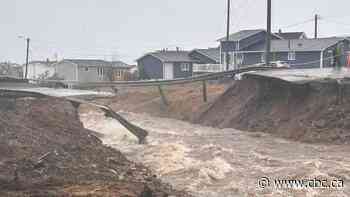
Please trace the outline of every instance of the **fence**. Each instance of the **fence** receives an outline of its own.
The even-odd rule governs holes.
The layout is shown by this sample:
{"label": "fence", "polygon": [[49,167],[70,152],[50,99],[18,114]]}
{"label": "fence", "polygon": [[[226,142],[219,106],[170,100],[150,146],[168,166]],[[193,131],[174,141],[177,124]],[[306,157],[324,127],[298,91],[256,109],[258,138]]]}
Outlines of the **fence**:
{"label": "fence", "polygon": [[225,71],[225,66],[222,64],[194,64],[193,67],[193,72],[196,73],[214,73],[221,72]]}

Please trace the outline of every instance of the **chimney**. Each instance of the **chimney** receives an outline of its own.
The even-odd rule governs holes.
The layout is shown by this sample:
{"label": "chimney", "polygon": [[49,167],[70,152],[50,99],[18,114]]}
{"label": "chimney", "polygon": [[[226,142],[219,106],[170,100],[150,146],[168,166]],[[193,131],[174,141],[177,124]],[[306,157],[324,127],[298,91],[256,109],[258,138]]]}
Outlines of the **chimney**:
{"label": "chimney", "polygon": [[279,34],[281,34],[282,33],[282,29],[279,29]]}

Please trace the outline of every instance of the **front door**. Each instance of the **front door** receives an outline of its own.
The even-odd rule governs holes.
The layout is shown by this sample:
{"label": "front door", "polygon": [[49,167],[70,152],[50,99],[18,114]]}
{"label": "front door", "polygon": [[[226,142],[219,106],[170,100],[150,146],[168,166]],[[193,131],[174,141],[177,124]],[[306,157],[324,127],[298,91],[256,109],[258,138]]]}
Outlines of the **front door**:
{"label": "front door", "polygon": [[169,80],[169,79],[173,79],[174,77],[174,73],[173,64],[169,63],[164,63],[163,70],[163,78]]}

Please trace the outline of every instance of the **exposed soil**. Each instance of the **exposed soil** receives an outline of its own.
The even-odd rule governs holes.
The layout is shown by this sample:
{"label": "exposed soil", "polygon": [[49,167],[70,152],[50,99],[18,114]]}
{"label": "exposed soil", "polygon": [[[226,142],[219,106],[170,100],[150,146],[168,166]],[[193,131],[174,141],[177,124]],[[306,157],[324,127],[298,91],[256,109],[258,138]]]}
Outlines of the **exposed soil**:
{"label": "exposed soil", "polygon": [[171,86],[166,86],[162,87],[166,98],[169,104],[168,107],[164,105],[161,99],[158,87],[135,88],[119,89],[116,96],[111,99],[99,99],[94,101],[109,105],[113,109],[117,111],[126,111],[138,113],[146,113],[153,116],[162,117],[174,118],[174,119],[190,121],[197,119],[200,114],[209,108],[209,107],[220,95],[224,93],[227,88],[232,84],[231,82],[223,83],[212,82],[207,84],[207,88],[208,102],[204,102],[203,99],[202,83]]}
{"label": "exposed soil", "polygon": [[104,146],[91,130],[84,129],[78,117],[77,111],[70,102],[63,99],[48,97],[35,98],[27,97],[16,98],[2,94],[0,100],[0,148],[1,152],[0,161],[0,196],[121,196],[137,197],[156,196],[162,197],[171,195],[188,196],[184,193],[175,191],[168,185],[162,183],[144,166],[128,161],[118,150]]}
{"label": "exposed soil", "polygon": [[349,102],[350,86],[346,84],[339,86],[336,80],[331,80],[317,81],[304,84],[300,84],[290,83],[276,79],[247,76],[246,79],[239,81],[229,89],[204,113],[195,122],[211,126],[223,128],[234,128],[242,130],[268,132],[283,137],[306,142],[321,142],[344,143],[350,142],[350,104]]}

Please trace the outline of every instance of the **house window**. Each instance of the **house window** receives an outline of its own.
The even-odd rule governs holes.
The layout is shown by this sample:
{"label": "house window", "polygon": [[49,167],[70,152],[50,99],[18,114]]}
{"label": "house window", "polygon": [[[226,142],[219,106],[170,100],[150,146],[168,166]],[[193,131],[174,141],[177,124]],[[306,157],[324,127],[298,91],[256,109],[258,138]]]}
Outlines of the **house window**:
{"label": "house window", "polygon": [[264,63],[265,63],[265,53],[262,53],[261,56],[261,62]]}
{"label": "house window", "polygon": [[97,72],[99,76],[103,76],[104,72],[104,69],[100,67],[98,67],[97,70]]}
{"label": "house window", "polygon": [[328,57],[331,57],[329,58],[330,60],[330,64],[331,66],[334,65],[335,61],[334,62],[335,56],[333,50],[328,50]]}
{"label": "house window", "polygon": [[119,79],[122,75],[122,71],[121,70],[118,70],[116,71],[116,75]]}
{"label": "house window", "polygon": [[244,60],[244,54],[242,53],[238,53],[236,57],[237,57],[237,63],[238,65],[242,65]]}
{"label": "house window", "polygon": [[288,55],[288,59],[289,61],[293,61],[296,60],[296,53],[294,52],[289,52]]}
{"label": "house window", "polygon": [[189,72],[190,70],[190,64],[188,63],[182,63],[181,66],[181,71],[184,72]]}

